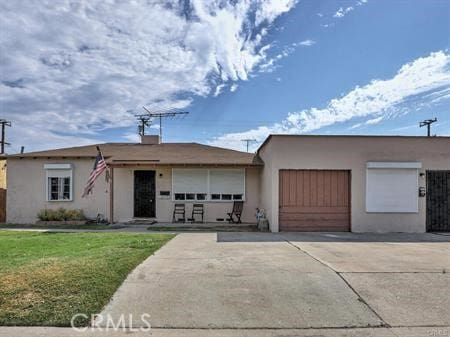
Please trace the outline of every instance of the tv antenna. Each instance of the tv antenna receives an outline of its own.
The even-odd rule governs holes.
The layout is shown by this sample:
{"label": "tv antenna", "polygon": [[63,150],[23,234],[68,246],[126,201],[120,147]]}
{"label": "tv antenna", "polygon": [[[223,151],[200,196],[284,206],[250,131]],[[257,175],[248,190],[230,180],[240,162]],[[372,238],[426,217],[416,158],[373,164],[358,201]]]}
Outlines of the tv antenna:
{"label": "tv antenna", "polygon": [[431,124],[437,122],[437,118],[433,118],[435,119],[430,119],[420,122],[419,127],[422,127],[427,126],[427,136],[430,137],[431,135]]}
{"label": "tv antenna", "polygon": [[190,113],[186,111],[178,111],[170,109],[163,109],[152,111],[147,108],[144,105],[143,108],[147,113],[148,114],[142,115],[148,117],[150,122],[155,118],[159,118],[159,130],[160,142],[162,142],[162,119],[164,118],[175,117],[179,115],[186,115]]}
{"label": "tv antenna", "polygon": [[138,132],[140,136],[146,135],[145,134],[145,127],[150,127],[151,123],[150,117],[147,115],[141,114],[137,114],[139,115],[135,115],[135,116],[139,122],[138,128]]}
{"label": "tv antenna", "polygon": [[5,134],[5,127],[7,126],[11,127],[11,122],[6,120],[7,119],[0,119],[1,129],[1,139],[0,143],[1,145],[0,154],[5,154],[5,145],[10,145],[10,143],[7,143],[5,140],[6,135]]}
{"label": "tv antenna", "polygon": [[255,142],[258,140],[254,139],[241,139],[242,142],[246,142],[246,152],[249,152],[249,145],[251,142]]}

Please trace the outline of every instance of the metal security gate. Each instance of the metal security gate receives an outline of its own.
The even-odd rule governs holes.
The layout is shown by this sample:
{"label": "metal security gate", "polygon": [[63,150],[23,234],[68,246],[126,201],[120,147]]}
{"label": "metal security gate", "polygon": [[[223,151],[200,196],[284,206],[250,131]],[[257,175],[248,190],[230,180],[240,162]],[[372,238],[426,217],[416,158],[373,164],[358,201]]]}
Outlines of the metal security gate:
{"label": "metal security gate", "polygon": [[279,177],[279,225],[280,231],[350,231],[350,171],[342,170],[280,170]]}
{"label": "metal security gate", "polygon": [[155,217],[155,171],[134,171],[134,217]]}
{"label": "metal security gate", "polygon": [[427,171],[427,201],[426,205],[427,211],[426,219],[427,231],[450,231],[450,171]]}

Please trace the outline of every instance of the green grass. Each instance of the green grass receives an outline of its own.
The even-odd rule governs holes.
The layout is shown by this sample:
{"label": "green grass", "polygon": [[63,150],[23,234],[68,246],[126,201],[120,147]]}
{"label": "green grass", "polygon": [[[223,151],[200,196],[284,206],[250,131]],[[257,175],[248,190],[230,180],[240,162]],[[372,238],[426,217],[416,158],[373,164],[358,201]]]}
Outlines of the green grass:
{"label": "green grass", "polygon": [[53,224],[49,225],[41,224],[0,224],[0,229],[13,229],[17,228],[22,229],[20,228],[29,229],[72,229],[95,230],[109,230],[118,229],[126,226],[99,224],[84,224],[80,225],[68,224]]}
{"label": "green grass", "polygon": [[[0,325],[69,326],[71,317],[77,313],[92,314],[100,312],[129,273],[141,262],[171,239],[174,235],[164,234],[98,233],[56,233],[16,232],[0,231]],[[77,325],[87,325],[89,320],[78,320]]]}

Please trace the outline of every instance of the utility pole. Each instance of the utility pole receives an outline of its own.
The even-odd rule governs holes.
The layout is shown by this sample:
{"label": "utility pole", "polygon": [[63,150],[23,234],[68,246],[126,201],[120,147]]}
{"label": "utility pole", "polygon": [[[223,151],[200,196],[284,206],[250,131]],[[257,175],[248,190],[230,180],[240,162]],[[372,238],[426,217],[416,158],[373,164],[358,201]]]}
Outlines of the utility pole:
{"label": "utility pole", "polygon": [[437,122],[437,118],[433,118],[435,119],[430,119],[420,122],[419,127],[427,126],[427,136],[430,137],[431,135],[431,124]]}
{"label": "utility pole", "polygon": [[246,152],[249,152],[249,144],[252,142],[256,142],[256,139],[243,139],[240,141],[246,142]]}
{"label": "utility pole", "polygon": [[5,128],[7,126],[11,127],[11,122],[6,120],[7,119],[0,119],[1,129],[1,145],[0,154],[5,154],[5,145],[10,145],[9,143],[5,142],[5,136],[6,138],[5,131],[6,131]]}
{"label": "utility pole", "polygon": [[159,118],[159,126],[160,142],[162,142],[162,120],[163,118],[174,117],[178,115],[186,115],[190,113],[186,111],[170,111],[169,109],[165,109],[157,111],[152,111],[143,106],[143,109],[148,113],[144,116],[147,116],[150,120],[154,118]]}

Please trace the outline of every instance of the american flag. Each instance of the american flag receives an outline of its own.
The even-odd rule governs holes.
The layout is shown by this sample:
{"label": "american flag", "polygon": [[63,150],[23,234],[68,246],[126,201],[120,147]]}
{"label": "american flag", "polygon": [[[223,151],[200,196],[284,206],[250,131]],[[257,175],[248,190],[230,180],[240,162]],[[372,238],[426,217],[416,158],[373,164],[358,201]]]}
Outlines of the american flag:
{"label": "american flag", "polygon": [[95,161],[93,169],[88,180],[85,188],[82,197],[85,197],[92,193],[95,181],[106,169],[107,168],[106,163],[102,154],[99,147],[97,145],[97,150],[98,152]]}

